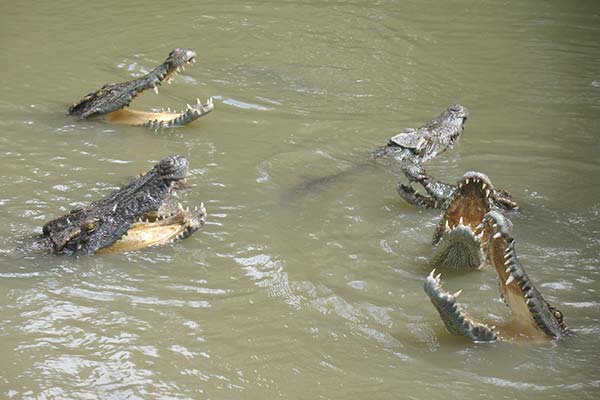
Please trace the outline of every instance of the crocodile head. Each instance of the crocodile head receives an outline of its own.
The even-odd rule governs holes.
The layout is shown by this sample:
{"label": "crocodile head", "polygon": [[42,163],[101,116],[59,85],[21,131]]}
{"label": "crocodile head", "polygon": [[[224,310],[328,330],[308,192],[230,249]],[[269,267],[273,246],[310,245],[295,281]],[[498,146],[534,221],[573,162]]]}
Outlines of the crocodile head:
{"label": "crocodile head", "polygon": [[151,170],[135,179],[130,183],[101,200],[72,209],[70,213],[45,224],[43,228],[43,246],[56,254],[90,255],[100,251],[125,251],[168,242],[189,236],[204,224],[206,213],[203,205],[193,210],[185,209],[176,200],[176,190],[182,186],[188,170],[188,163],[186,158],[180,155],[174,155],[159,161]]}
{"label": "crocodile head", "polygon": [[450,106],[441,114],[423,127],[428,132],[435,134],[435,139],[426,141],[421,151],[422,155],[422,161],[425,162],[436,156],[438,154],[453,146],[458,140],[463,130],[469,115],[467,108],[457,104]]}
{"label": "crocodile head", "polygon": [[480,268],[485,263],[484,254],[485,250],[484,245],[487,239],[486,231],[480,226],[486,213],[490,211],[492,207],[491,195],[494,189],[490,180],[485,174],[471,171],[464,174],[458,184],[453,196],[448,203],[433,238],[434,249],[430,264],[435,267],[445,267],[457,270],[464,270]]}
{"label": "crocodile head", "polygon": [[186,110],[180,112],[165,110],[158,112],[148,112],[126,109],[135,98],[148,89],[153,89],[158,95],[158,87],[164,82],[170,83],[172,76],[183,70],[185,65],[195,62],[196,53],[189,49],[177,48],[170,52],[166,60],[144,76],[127,82],[106,84],[102,88],[87,95],[69,108],[68,114],[82,118],[88,118],[102,115],[108,121],[133,125],[143,125],[155,128],[180,126],[185,125],[210,112],[214,107],[211,98],[203,105],[198,98],[193,106],[188,104]]}
{"label": "crocodile head", "polygon": [[417,129],[409,128],[390,138],[387,145],[376,149],[373,153],[374,158],[379,158],[392,156],[402,165],[408,163],[419,163],[426,162],[453,146],[458,140],[462,132],[469,113],[466,107],[456,104],[450,106],[438,116]]}
{"label": "crocodile head", "polygon": [[486,231],[488,236],[487,255],[488,262],[497,270],[502,297],[514,316],[511,322],[501,333],[495,326],[489,326],[472,318],[457,300],[462,291],[451,294],[443,289],[439,275],[435,276],[435,270],[425,279],[425,290],[448,330],[455,335],[467,337],[476,342],[487,342],[511,338],[517,340],[539,341],[550,339],[559,339],[568,333],[562,313],[548,303],[527,275],[523,267],[518,260],[515,250],[515,241],[511,235],[511,223],[497,211],[491,211],[485,215],[480,228]]}

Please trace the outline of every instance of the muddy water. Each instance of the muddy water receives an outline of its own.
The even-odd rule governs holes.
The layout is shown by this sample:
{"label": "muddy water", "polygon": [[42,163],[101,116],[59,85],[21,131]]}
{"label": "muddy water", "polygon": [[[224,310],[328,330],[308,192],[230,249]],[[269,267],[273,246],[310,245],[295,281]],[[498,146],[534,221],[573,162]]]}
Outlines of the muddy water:
{"label": "muddy water", "polygon": [[[600,391],[599,251],[600,5],[595,1],[534,1],[505,4],[493,1],[307,2],[179,2],[167,8],[164,2],[5,2],[0,5],[0,149],[2,173],[0,179],[0,397],[24,399],[185,399],[274,398],[309,399],[597,398]],[[471,116],[458,147],[430,163],[430,172],[451,182],[470,169],[487,173],[496,185],[512,191],[523,210],[511,216],[521,261],[549,301],[563,311],[575,335],[556,344],[474,344],[449,336],[423,291],[431,238],[440,213],[415,209],[400,201],[395,191],[396,177],[384,168],[359,167],[371,150],[404,127],[418,126],[455,101],[470,108]],[[102,197],[161,158],[178,152],[190,158],[191,188],[181,198],[188,206],[205,202],[210,217],[204,229],[181,243],[119,255],[104,255],[78,259],[48,256],[27,250],[28,238],[40,232],[43,223],[66,212],[73,205]],[[160,93],[143,95],[134,105],[139,108],[181,107],[197,97],[215,99],[216,111],[187,128],[156,133],[140,128],[74,120],[65,115],[69,104],[102,84],[128,79],[152,68],[175,46],[195,48],[199,61]],[[510,318],[499,298],[495,273],[488,270],[462,275],[444,274],[448,290],[465,290],[461,298],[472,314],[499,326]],[[335,179],[318,179],[350,169]]]}

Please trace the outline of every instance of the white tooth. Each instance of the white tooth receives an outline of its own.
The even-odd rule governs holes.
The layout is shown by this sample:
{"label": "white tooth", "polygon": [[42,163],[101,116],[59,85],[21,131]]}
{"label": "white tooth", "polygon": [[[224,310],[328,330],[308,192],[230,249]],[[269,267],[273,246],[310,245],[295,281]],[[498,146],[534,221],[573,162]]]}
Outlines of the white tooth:
{"label": "white tooth", "polygon": [[487,186],[485,183],[480,187],[485,190]]}
{"label": "white tooth", "polygon": [[213,103],[213,98],[211,97],[208,99],[208,102],[211,106]]}
{"label": "white tooth", "polygon": [[511,257],[511,256],[510,252],[505,252],[504,258],[507,259]]}
{"label": "white tooth", "polygon": [[509,275],[509,276],[506,281],[505,284],[505,285],[509,286],[508,285],[514,281],[514,279],[513,275]]}
{"label": "white tooth", "polygon": [[494,237],[492,238],[496,239],[500,237],[501,237],[501,232],[498,232],[492,236]]}
{"label": "white tooth", "polygon": [[512,267],[513,266],[510,266],[506,268],[505,273],[509,273],[511,271]]}
{"label": "white tooth", "polygon": [[192,109],[192,107],[188,104],[186,104],[188,110]]}
{"label": "white tooth", "polygon": [[201,102],[199,98],[197,98],[197,104],[200,105],[201,105]]}
{"label": "white tooth", "polygon": [[450,228],[448,220],[446,220],[445,223],[445,230],[450,230]]}
{"label": "white tooth", "polygon": [[153,88],[155,93],[158,95],[159,94],[158,87],[157,86],[153,86],[155,87]]}
{"label": "white tooth", "polygon": [[184,209],[181,203],[179,201],[178,204],[178,209],[182,211],[184,210]]}
{"label": "white tooth", "polygon": [[510,264],[511,260],[510,262],[510,256],[508,257],[504,257],[507,258],[507,259],[504,264],[505,265],[506,265]]}
{"label": "white tooth", "polygon": [[190,211],[189,207],[190,206],[186,207],[186,211],[189,212]]}
{"label": "white tooth", "polygon": [[453,297],[456,298],[460,296],[462,292],[462,290],[463,289],[459,290],[453,294]]}
{"label": "white tooth", "polygon": [[491,226],[494,228],[497,228],[498,227],[497,223],[495,223]]}
{"label": "white tooth", "polygon": [[169,78],[168,80],[167,78],[167,82],[169,85],[173,82],[171,82],[171,78]]}
{"label": "white tooth", "polygon": [[470,180],[468,177],[465,181],[465,184],[469,184]]}
{"label": "white tooth", "polygon": [[191,60],[193,62],[191,63],[196,63],[196,59],[195,58]]}
{"label": "white tooth", "polygon": [[181,70],[184,71],[185,71],[185,69],[183,65],[181,65]]}
{"label": "white tooth", "polygon": [[197,211],[198,209],[198,208],[196,205],[194,208],[194,211]]}
{"label": "white tooth", "polygon": [[434,277],[435,269],[434,269],[430,272],[429,277],[432,278]]}
{"label": "white tooth", "polygon": [[490,190],[485,190],[486,196],[487,197],[491,196],[490,195]]}
{"label": "white tooth", "polygon": [[441,273],[440,273],[434,278],[437,280],[439,280],[441,276]]}
{"label": "white tooth", "polygon": [[463,221],[464,222],[462,215],[459,220],[459,225],[463,225]]}

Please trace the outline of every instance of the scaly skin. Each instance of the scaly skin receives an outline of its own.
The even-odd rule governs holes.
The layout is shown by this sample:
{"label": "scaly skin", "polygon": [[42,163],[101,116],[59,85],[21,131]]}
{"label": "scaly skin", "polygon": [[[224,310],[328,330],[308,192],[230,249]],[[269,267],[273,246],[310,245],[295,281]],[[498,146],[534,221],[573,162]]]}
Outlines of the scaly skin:
{"label": "scaly skin", "polygon": [[158,86],[167,80],[169,84],[172,76],[184,68],[184,64],[190,64],[195,62],[196,53],[189,49],[183,49],[177,48],[170,52],[166,60],[147,74],[141,77],[127,82],[106,84],[102,88],[87,95],[69,108],[69,114],[82,118],[88,118],[102,116],[108,121],[118,123],[145,126],[155,129],[166,128],[186,125],[213,110],[214,106],[211,98],[203,105],[198,98],[193,106],[187,104],[187,109],[181,112],[170,111],[148,112],[126,109],[135,98],[146,90],[153,89],[158,95]]}
{"label": "scaly skin", "polygon": [[409,128],[391,138],[387,145],[376,149],[373,153],[374,159],[392,159],[394,163],[394,168],[408,175],[416,174],[422,168],[421,164],[426,162],[450,148],[457,142],[462,132],[469,113],[466,107],[456,104],[449,107],[438,116],[422,126],[416,129]]}
{"label": "scaly skin", "polygon": [[[555,339],[559,339],[566,335],[568,331],[561,312],[546,301],[527,275],[515,252],[515,242],[511,235],[511,224],[506,218],[496,211],[492,211],[485,214],[484,221],[478,228],[487,231],[488,240],[487,249],[487,260],[496,270],[498,274],[502,296],[506,304],[511,310],[515,320],[510,326],[515,333],[511,334],[514,340],[539,341]],[[451,295],[441,287],[440,275],[434,276],[435,270],[425,280],[425,290],[441,317],[448,330],[455,335],[466,337],[476,342],[489,342],[499,340],[507,340],[511,338],[510,332],[503,334],[497,331],[495,327],[490,327],[471,318],[456,300],[461,291]]]}
{"label": "scaly skin", "polygon": [[193,211],[185,210],[175,200],[175,192],[182,184],[187,174],[188,164],[187,159],[179,154],[159,161],[149,172],[140,176],[127,185],[115,191],[105,198],[85,206],[76,207],[68,214],[44,224],[43,233],[37,246],[56,254],[83,255],[93,254],[102,249],[109,252],[111,246],[115,246],[112,250],[125,251],[147,246],[169,242],[179,237],[187,237],[203,225],[206,213],[203,206]]}

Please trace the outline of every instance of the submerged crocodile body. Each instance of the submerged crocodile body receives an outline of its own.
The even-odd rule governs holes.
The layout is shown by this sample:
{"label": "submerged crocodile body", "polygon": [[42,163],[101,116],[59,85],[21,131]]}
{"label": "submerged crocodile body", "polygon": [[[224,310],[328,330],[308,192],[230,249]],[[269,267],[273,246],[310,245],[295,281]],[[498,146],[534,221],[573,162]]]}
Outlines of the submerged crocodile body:
{"label": "submerged crocodile body", "polygon": [[460,105],[456,104],[450,106],[439,115],[417,129],[409,128],[390,138],[387,145],[377,148],[372,154],[375,159],[391,159],[393,168],[404,174],[412,180],[415,176],[421,176],[423,172],[422,164],[430,160],[439,154],[453,147],[464,129],[464,125],[469,115],[468,109]]}
{"label": "submerged crocodile body", "polygon": [[153,89],[158,95],[158,87],[165,81],[169,83],[173,75],[184,69],[184,65],[195,62],[196,53],[189,49],[177,48],[170,52],[166,60],[147,74],[139,78],[127,82],[106,84],[100,89],[88,94],[81,100],[70,107],[68,114],[82,118],[102,117],[111,122],[133,125],[142,125],[155,129],[173,127],[186,125],[213,110],[214,106],[211,98],[203,105],[198,98],[195,105],[187,105],[187,109],[181,112],[170,111],[148,112],[126,109],[135,98],[146,90]]}
{"label": "submerged crocodile body", "polygon": [[75,207],[70,213],[47,223],[43,227],[43,236],[36,241],[36,247],[43,249],[55,254],[82,255],[90,255],[98,252],[119,251],[128,251],[149,246],[166,243],[189,236],[201,227],[205,222],[206,212],[203,205],[193,210],[185,209],[176,200],[176,190],[182,186],[188,170],[188,161],[184,156],[176,155],[161,160],[152,169],[103,199],[93,202],[88,205]]}
{"label": "submerged crocodile body", "polygon": [[468,117],[468,110],[463,106],[456,104],[450,106],[438,116],[417,129],[409,128],[390,138],[385,146],[379,147],[372,151],[370,159],[334,174],[324,176],[301,183],[292,189],[290,198],[297,199],[301,195],[318,190],[339,180],[347,177],[366,167],[375,167],[383,165],[399,173],[410,177],[424,173],[422,164],[432,159],[439,154],[451,148],[458,140],[464,128],[465,123]]}
{"label": "submerged crocodile body", "polygon": [[559,339],[568,333],[562,313],[547,302],[528,276],[518,259],[515,249],[515,241],[511,235],[511,223],[496,210],[486,213],[481,224],[476,228],[482,230],[486,238],[486,258],[488,263],[495,268],[498,275],[500,290],[503,300],[513,313],[514,320],[502,330],[477,321],[470,317],[462,306],[456,300],[462,291],[451,294],[442,288],[440,275],[435,276],[435,270],[426,278],[425,291],[441,317],[448,331],[456,335],[466,337],[476,342],[491,342],[499,340],[532,341],[536,342],[551,339]]}

